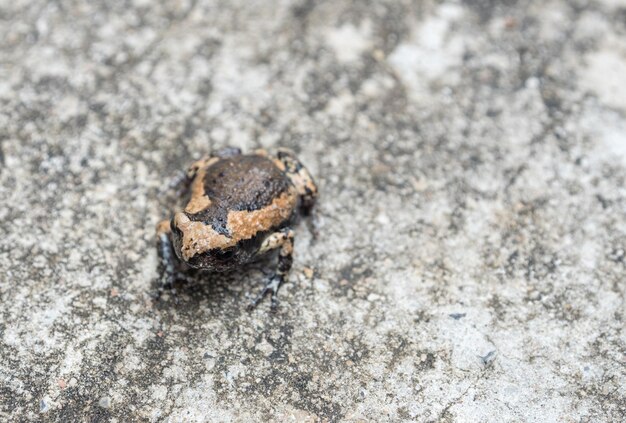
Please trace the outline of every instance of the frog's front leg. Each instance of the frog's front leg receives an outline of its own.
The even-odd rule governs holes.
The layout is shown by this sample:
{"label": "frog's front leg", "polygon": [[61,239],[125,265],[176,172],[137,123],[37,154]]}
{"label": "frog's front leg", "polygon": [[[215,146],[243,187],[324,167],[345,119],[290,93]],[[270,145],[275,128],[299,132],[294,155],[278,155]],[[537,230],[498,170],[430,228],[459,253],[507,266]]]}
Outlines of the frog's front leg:
{"label": "frog's front leg", "polygon": [[263,289],[247,308],[250,310],[257,306],[264,297],[271,292],[271,309],[276,310],[278,303],[277,293],[281,285],[285,280],[293,262],[293,254],[294,232],[288,228],[284,229],[274,233],[265,239],[259,250],[260,254],[280,248],[276,272],[267,282]]}
{"label": "frog's front leg", "polygon": [[174,252],[170,235],[171,233],[170,220],[163,220],[157,224],[157,231],[158,253],[161,266],[158,290],[156,296],[158,300],[165,290],[169,290],[177,302],[177,293],[174,284],[177,280],[188,280],[187,276],[179,271],[179,262]]}

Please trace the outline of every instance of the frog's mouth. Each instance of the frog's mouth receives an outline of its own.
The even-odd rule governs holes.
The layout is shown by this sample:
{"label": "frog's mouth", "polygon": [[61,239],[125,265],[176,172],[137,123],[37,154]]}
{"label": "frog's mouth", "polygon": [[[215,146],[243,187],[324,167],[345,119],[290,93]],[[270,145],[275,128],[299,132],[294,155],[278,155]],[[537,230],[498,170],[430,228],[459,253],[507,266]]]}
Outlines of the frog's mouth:
{"label": "frog's mouth", "polygon": [[215,249],[204,253],[197,254],[187,261],[188,265],[195,268],[216,272],[224,272],[232,270],[237,267],[238,264],[236,251],[232,249],[224,250],[219,250]]}

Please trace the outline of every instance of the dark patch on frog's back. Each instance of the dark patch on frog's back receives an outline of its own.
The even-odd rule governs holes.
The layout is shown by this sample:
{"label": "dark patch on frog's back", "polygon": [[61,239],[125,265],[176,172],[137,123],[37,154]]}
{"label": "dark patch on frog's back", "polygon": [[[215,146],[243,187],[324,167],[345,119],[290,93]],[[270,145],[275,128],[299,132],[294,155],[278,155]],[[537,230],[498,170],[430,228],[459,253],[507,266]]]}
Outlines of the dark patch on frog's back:
{"label": "dark patch on frog's back", "polygon": [[221,159],[207,168],[204,183],[204,188],[211,201],[211,205],[205,210],[196,214],[187,214],[190,220],[210,223],[214,230],[223,235],[230,236],[227,226],[228,211],[250,211],[262,209],[289,188],[291,182],[275,164],[268,158],[256,155],[240,155]]}
{"label": "dark patch on frog's back", "polygon": [[258,210],[270,204],[277,197],[289,187],[290,181],[276,165],[268,158],[256,155],[243,155],[227,158],[219,161],[210,166],[207,170],[205,178],[205,192],[215,205],[228,210],[245,211]]}

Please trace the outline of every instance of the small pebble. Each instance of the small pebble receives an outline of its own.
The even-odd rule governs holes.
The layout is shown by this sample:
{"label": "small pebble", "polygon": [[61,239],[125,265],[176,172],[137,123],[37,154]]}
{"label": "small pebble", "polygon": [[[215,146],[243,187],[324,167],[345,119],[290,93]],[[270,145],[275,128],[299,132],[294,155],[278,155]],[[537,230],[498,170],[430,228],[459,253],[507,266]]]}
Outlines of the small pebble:
{"label": "small pebble", "polygon": [[103,396],[105,397],[101,397],[98,403],[99,406],[106,409],[110,408],[111,404],[111,398],[107,396]]}
{"label": "small pebble", "polygon": [[309,268],[310,267],[305,267],[303,270],[304,275],[309,279],[311,279],[312,278],[314,273],[313,269]]}

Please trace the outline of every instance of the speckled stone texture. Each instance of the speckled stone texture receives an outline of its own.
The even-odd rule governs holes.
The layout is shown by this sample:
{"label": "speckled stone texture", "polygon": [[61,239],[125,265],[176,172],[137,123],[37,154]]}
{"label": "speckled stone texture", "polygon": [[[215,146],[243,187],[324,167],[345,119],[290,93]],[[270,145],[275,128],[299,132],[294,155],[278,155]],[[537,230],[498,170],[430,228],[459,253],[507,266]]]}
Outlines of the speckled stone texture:
{"label": "speckled stone texture", "polygon": [[[626,337],[624,333],[626,277],[626,6],[625,0],[447,1],[59,1],[10,0],[0,4],[0,421],[188,421],[618,422],[626,419]],[[322,193],[314,221],[318,236],[303,222],[297,227],[294,268],[274,316],[267,301],[251,313],[244,307],[263,285],[268,267],[262,263],[235,274],[197,276],[190,284],[178,284],[179,303],[170,295],[154,303],[157,274],[155,224],[174,207],[166,186],[181,168],[210,150],[230,145],[248,149],[292,147],[316,177]]]}

